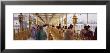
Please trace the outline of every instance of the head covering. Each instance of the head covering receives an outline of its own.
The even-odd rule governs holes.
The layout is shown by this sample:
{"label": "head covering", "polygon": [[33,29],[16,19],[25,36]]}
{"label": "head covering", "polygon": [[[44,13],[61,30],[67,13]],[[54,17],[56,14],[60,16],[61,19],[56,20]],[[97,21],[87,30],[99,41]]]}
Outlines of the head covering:
{"label": "head covering", "polygon": [[90,28],[89,24],[87,27]]}
{"label": "head covering", "polygon": [[43,30],[43,26],[39,26],[39,29],[42,30]]}
{"label": "head covering", "polygon": [[20,13],[21,15],[23,14],[21,13]]}

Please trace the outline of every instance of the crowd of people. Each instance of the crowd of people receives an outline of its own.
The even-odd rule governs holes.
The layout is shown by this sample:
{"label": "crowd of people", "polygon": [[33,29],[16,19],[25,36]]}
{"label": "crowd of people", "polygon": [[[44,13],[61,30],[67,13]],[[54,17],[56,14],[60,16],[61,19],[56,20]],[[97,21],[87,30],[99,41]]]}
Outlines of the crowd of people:
{"label": "crowd of people", "polygon": [[[68,26],[63,26],[60,24],[57,26],[46,24],[42,25],[38,25],[34,23],[34,25],[33,23],[30,30],[31,36],[30,38],[36,40],[75,40],[79,39],[84,40],[97,40],[97,27],[95,28],[95,32],[94,32],[91,30],[89,25],[85,25],[83,29],[80,30],[80,34],[76,33],[74,29],[74,27],[71,23],[70,26],[66,27]],[[23,20],[24,18],[21,12],[20,15],[17,16],[19,17],[20,29],[24,30],[23,29]]]}
{"label": "crowd of people", "polygon": [[[94,32],[90,30],[90,26],[89,25],[85,26],[84,27],[80,32],[80,34],[78,34],[75,32],[73,27],[74,27],[71,23],[69,27],[65,26],[61,27],[61,24],[58,25],[60,26],[57,26],[45,24],[46,25],[33,25],[31,29],[31,34],[33,39],[38,40],[74,40],[74,36],[75,38],[77,35],[77,39],[80,38],[82,40],[96,40],[97,38],[97,28],[96,26],[95,32]],[[79,37],[78,38],[78,36],[79,36]]]}

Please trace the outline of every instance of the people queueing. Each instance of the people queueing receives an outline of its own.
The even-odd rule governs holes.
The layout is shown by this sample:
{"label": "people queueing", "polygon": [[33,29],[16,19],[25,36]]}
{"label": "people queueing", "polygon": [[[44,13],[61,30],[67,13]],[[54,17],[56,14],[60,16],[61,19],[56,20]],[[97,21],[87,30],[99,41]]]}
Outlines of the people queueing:
{"label": "people queueing", "polygon": [[[57,40],[62,40],[62,36],[60,35],[64,35],[63,39],[66,40],[73,40],[75,36],[74,37],[75,33],[74,35],[73,25],[71,23],[70,25],[67,29],[67,26],[63,27],[61,27],[60,23],[58,27],[57,25],[56,28],[53,24],[52,27],[52,31],[55,30],[55,27],[57,31],[54,31],[53,34],[54,35],[59,39]],[[35,26],[34,24],[32,27],[32,38],[38,40],[53,40],[53,38],[52,33],[47,32],[47,25],[42,25],[44,26],[39,25]],[[84,26],[84,30],[83,28],[80,32],[80,35],[84,37],[81,38],[85,38],[87,40],[94,40],[92,39],[96,40],[97,38],[97,27],[95,28],[94,37],[93,35],[93,31],[90,30],[90,26],[88,25],[89,26]],[[56,32],[58,32],[56,36],[54,33]],[[66,29],[67,30],[62,30],[62,29]],[[60,34],[63,33],[65,34]]]}
{"label": "people queueing", "polygon": [[23,30],[23,20],[24,18],[22,13],[21,12],[19,16],[18,14],[18,17],[20,25],[20,29]]}
{"label": "people queueing", "polygon": [[[36,25],[38,26],[33,25],[32,28],[32,38],[38,40],[53,40],[53,38],[52,33],[51,33],[47,32],[47,26],[46,25],[40,26],[42,25]],[[57,40],[62,40],[62,38],[65,40],[73,40],[75,36],[74,37],[75,33],[74,35],[73,25],[71,23],[70,26],[67,28],[67,26],[63,27],[63,28],[59,26],[61,25],[57,26],[56,27],[57,31],[54,31],[53,33],[58,32],[57,35],[58,35],[57,37],[54,33],[53,35],[54,35],[59,39]],[[85,38],[87,40],[94,40],[92,39],[96,40],[97,38],[97,27],[95,28],[94,37],[93,35],[93,31],[90,30],[90,26],[88,25],[89,26],[84,26],[84,30],[83,28],[80,32],[80,35],[84,37],[81,38]],[[55,28],[54,24],[53,26],[52,24],[52,30],[56,29]],[[65,30],[63,31],[62,29],[67,29]],[[60,35],[65,35],[63,37]],[[65,34],[60,34],[60,33],[64,33]]]}

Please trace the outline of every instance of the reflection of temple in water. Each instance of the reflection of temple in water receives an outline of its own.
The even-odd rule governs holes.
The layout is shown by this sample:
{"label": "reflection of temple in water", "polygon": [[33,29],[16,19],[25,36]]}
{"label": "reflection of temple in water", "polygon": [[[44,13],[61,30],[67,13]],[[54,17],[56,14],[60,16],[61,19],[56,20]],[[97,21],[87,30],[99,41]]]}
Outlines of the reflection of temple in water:
{"label": "reflection of temple in water", "polygon": [[[48,24],[50,26],[54,25],[55,26],[59,26],[60,23],[62,28],[64,26],[65,26],[69,27],[71,23],[74,27],[72,28],[74,28],[73,32],[75,29],[75,34],[77,34],[75,37],[77,36],[78,37],[74,40],[79,39],[80,34],[79,36],[78,33],[79,35],[82,28],[83,30],[84,26],[85,25],[89,25],[90,26],[90,30],[94,32],[95,32],[95,28],[97,27],[97,19],[96,15],[98,14],[94,13],[23,13],[23,19],[24,17],[23,22],[23,30],[20,29],[20,25],[18,15],[21,15],[19,13],[15,13],[14,16],[14,26],[13,24],[14,28],[14,39],[23,40],[21,39],[27,40],[25,39],[30,39],[31,35],[32,37],[31,30],[32,26],[35,25],[39,25],[44,26],[42,25]],[[53,31],[53,28],[52,27],[48,27],[47,32],[48,30],[48,34],[47,37],[49,36],[50,32],[51,32],[53,39],[60,40],[60,38],[61,36],[61,40],[62,40],[64,36],[64,32],[60,32],[62,33],[59,35],[56,31],[59,31],[59,29],[54,29]],[[65,30],[64,27],[63,30]],[[55,32],[53,32],[54,30]],[[46,38],[48,39],[50,38]]]}

